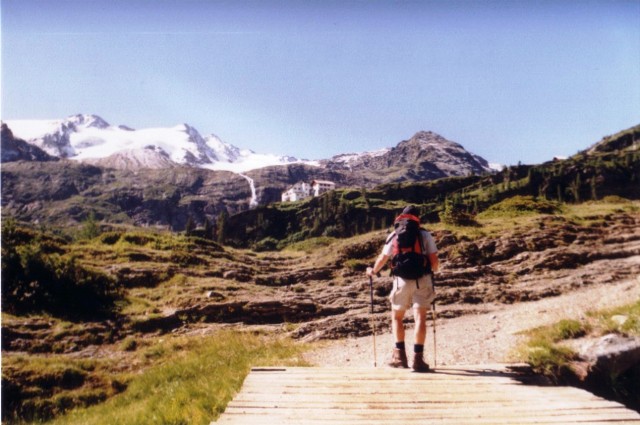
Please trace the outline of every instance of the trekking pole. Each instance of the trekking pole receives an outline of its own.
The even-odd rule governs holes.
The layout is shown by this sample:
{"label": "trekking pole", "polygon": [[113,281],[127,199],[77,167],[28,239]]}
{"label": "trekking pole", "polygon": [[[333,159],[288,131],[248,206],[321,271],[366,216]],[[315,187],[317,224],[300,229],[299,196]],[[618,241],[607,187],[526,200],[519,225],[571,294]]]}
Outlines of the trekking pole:
{"label": "trekking pole", "polygon": [[370,288],[371,310],[371,318],[373,333],[373,343],[374,363],[374,367],[377,367],[377,363],[376,342],[376,338],[375,319],[373,315],[374,311],[373,302],[374,302],[373,295],[373,280],[372,276],[368,276],[370,277]]}
{"label": "trekking pole", "polygon": [[[435,300],[435,296],[433,301],[431,305],[432,309],[433,329],[433,341],[434,361],[434,369],[437,365],[436,354],[436,317]],[[434,288],[434,293],[435,291],[435,278],[433,273],[432,271],[431,276],[432,288]]]}
{"label": "trekking pole", "polygon": [[434,369],[437,365],[436,354],[436,315],[435,302],[436,301],[432,302],[432,309],[433,329],[433,341],[434,361]]}

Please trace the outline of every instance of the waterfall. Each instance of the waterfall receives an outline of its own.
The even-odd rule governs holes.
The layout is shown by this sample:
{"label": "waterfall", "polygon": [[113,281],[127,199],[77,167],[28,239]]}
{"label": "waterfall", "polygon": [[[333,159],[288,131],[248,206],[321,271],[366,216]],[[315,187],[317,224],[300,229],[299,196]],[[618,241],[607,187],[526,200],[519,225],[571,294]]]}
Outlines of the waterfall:
{"label": "waterfall", "polygon": [[258,206],[258,202],[256,190],[254,182],[254,180],[248,176],[240,173],[237,173],[241,176],[246,179],[250,186],[251,191],[250,208],[254,208]]}

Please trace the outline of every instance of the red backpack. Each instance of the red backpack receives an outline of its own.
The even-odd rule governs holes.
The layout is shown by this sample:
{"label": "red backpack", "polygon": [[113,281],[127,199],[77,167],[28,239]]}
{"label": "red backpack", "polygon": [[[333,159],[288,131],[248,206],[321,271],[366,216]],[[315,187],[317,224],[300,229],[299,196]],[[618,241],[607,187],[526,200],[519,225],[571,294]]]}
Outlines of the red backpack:
{"label": "red backpack", "polygon": [[421,233],[420,219],[414,215],[406,214],[402,214],[396,218],[394,224],[395,230],[391,258],[391,266],[392,274],[399,277],[412,280],[420,278],[431,271],[430,263],[426,252],[423,252],[423,244]]}

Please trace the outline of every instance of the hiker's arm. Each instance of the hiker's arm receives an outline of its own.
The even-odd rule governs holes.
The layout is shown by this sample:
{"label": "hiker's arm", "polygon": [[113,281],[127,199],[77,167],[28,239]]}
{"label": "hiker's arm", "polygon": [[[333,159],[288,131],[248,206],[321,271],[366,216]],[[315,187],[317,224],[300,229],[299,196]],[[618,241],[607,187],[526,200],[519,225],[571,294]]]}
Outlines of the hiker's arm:
{"label": "hiker's arm", "polygon": [[375,262],[373,267],[368,267],[366,271],[367,276],[372,276],[380,272],[380,271],[388,261],[389,257],[383,254],[380,254],[377,258]]}
{"label": "hiker's arm", "polygon": [[437,254],[438,253],[430,253],[428,255],[431,267],[431,269],[433,272],[437,272],[439,268],[439,260]]}

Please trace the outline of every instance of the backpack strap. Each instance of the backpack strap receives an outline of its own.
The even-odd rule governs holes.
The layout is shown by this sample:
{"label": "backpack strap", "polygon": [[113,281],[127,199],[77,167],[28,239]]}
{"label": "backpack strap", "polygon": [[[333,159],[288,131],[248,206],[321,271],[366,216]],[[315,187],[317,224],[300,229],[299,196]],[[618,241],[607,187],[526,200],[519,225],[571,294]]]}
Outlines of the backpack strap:
{"label": "backpack strap", "polygon": [[395,231],[393,231],[387,238],[385,242],[385,245],[392,241],[392,239],[396,236]]}

